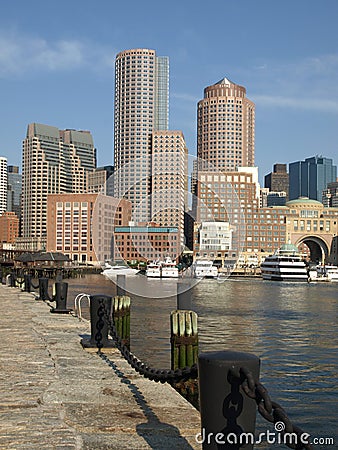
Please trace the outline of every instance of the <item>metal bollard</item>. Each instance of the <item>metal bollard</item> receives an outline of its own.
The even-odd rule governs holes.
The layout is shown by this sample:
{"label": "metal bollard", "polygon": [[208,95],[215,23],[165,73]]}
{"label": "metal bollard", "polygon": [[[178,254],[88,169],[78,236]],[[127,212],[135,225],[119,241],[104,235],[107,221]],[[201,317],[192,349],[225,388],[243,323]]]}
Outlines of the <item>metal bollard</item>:
{"label": "metal bollard", "polygon": [[36,299],[45,301],[46,300],[50,300],[48,292],[48,285],[49,279],[47,278],[39,278],[39,297]]}
{"label": "metal bollard", "polygon": [[108,322],[111,318],[112,301],[112,297],[105,295],[91,295],[90,298],[90,310],[91,332],[91,336],[89,339],[84,337],[81,341],[82,346],[86,348],[109,348],[114,347],[114,343],[112,339],[108,339],[109,323]]}
{"label": "metal bollard", "polygon": [[9,286],[12,287],[16,287],[16,276],[14,272],[11,272],[9,278]]}
{"label": "metal bollard", "polygon": [[177,310],[192,310],[191,301],[192,298],[190,290],[192,287],[191,281],[190,283],[189,279],[188,281],[184,280],[177,283]]}
{"label": "metal bollard", "polygon": [[31,292],[31,275],[27,274],[24,274],[24,292]]}
{"label": "metal bollard", "polygon": [[240,368],[244,367],[250,371],[255,379],[259,380],[260,359],[253,354],[230,351],[220,351],[218,352],[203,353],[199,355],[199,387],[201,422],[201,432],[196,438],[198,443],[202,444],[202,449],[238,449],[242,448],[249,449],[254,449],[256,411],[257,407],[255,400],[248,397],[241,390],[240,386],[244,379],[243,375],[240,375]]}
{"label": "metal bollard", "polygon": [[70,313],[73,309],[67,309],[67,299],[68,287],[68,283],[62,282],[56,282],[55,285],[55,294],[56,308],[51,308],[51,313],[66,314]]}

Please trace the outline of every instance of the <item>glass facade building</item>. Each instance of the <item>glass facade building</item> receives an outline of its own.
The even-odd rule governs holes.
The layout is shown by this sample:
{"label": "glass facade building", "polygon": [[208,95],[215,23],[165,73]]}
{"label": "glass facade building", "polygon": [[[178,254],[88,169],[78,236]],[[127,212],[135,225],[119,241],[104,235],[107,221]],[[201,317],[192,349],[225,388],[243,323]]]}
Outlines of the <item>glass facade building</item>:
{"label": "glass facade building", "polygon": [[323,193],[329,183],[337,181],[337,166],[333,165],[333,161],[332,159],[319,156],[314,156],[301,161],[294,162],[289,164],[289,199],[292,200],[301,197],[307,197],[321,202]]}

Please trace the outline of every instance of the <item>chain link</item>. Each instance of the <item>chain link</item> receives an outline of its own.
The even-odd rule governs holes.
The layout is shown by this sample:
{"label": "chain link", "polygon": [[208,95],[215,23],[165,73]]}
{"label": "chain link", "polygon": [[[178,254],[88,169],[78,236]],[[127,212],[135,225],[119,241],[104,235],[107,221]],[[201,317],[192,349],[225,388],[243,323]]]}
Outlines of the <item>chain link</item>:
{"label": "chain link", "polygon": [[[278,403],[272,401],[266,388],[259,382],[254,380],[252,373],[247,368],[240,368],[241,379],[245,378],[241,385],[242,389],[247,396],[255,400],[257,404],[259,413],[269,422],[275,424],[278,422],[283,422],[285,427],[282,433],[292,433],[296,434],[298,438],[305,433],[298,427],[293,425],[286,412]],[[284,443],[290,448],[299,450],[304,449],[309,450],[313,450],[313,446],[309,443],[305,444],[298,444]]]}
{"label": "chain link", "polygon": [[[118,334],[114,323],[107,311],[103,302],[99,305],[104,309],[104,315],[109,327],[109,333],[117,347],[130,366],[137,372],[144,377],[157,382],[173,384],[183,380],[194,379],[198,378],[198,371],[196,363],[192,366],[174,370],[170,369],[155,369],[142,362],[134,355],[122,341]],[[98,354],[102,353],[98,344],[99,349]]]}

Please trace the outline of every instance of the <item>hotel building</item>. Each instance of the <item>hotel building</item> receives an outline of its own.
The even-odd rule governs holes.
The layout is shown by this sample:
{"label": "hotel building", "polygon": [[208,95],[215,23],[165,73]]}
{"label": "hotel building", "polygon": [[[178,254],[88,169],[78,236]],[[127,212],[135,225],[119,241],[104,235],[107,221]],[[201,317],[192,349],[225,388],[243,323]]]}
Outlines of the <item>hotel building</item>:
{"label": "hotel building", "polygon": [[33,240],[39,242],[38,246],[43,246],[47,233],[47,194],[80,193],[86,192],[87,186],[87,173],[93,170],[96,166],[96,152],[91,134],[87,131],[61,130],[55,127],[33,123],[28,126],[26,137],[23,142],[22,177],[23,191],[22,196],[22,233],[24,246],[29,240],[32,250],[39,250]]}
{"label": "hotel building", "polygon": [[237,167],[249,166],[254,166],[255,138],[255,104],[246,97],[246,89],[234,83],[226,78],[223,79],[211,86],[204,88],[204,98],[198,102],[197,121],[197,155],[199,159],[205,162],[203,169],[208,171],[217,170],[224,172],[237,170]]}
{"label": "hotel building", "polygon": [[47,251],[64,253],[74,261],[85,263],[95,264],[112,258],[112,247],[114,227],[128,224],[131,216],[131,203],[125,200],[119,200],[112,197],[101,194],[54,194],[48,195],[48,209]]}
{"label": "hotel building", "polygon": [[165,57],[159,57],[154,50],[146,49],[133,49],[120,52],[116,57],[115,68],[114,130],[114,163],[115,171],[114,196],[118,198],[124,197],[132,202],[134,212],[133,218],[134,222],[148,222],[151,218],[151,172],[152,168],[151,155],[152,134],[154,131],[167,130],[169,117],[169,59]]}

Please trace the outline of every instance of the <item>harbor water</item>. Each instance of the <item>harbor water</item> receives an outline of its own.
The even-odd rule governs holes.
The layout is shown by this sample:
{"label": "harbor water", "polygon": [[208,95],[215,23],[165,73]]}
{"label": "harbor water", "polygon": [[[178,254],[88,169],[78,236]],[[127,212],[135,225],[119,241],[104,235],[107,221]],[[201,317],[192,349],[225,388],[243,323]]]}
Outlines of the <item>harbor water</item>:
{"label": "harbor water", "polygon": [[[338,283],[297,283],[271,282],[248,278],[244,279],[228,279],[222,282],[215,280],[202,280],[191,289],[191,308],[198,313],[199,343],[200,352],[231,349],[256,354],[261,360],[261,381],[269,391],[271,398],[284,408],[292,421],[314,437],[335,437],[335,444],[330,446],[320,445],[315,448],[338,448],[337,425],[337,412],[338,394],[337,390],[338,348],[337,329]],[[131,351],[141,359],[156,368],[170,368],[170,312],[176,309],[176,281],[148,280],[144,277],[139,276],[127,281],[127,289],[131,291]],[[116,295],[116,286],[101,275],[87,275],[82,278],[67,280],[69,287],[68,297],[70,306],[77,293]],[[258,417],[258,427],[262,430],[269,429],[273,431],[273,425]],[[88,318],[88,312],[83,301],[84,313]],[[266,449],[271,447],[262,445]]]}

